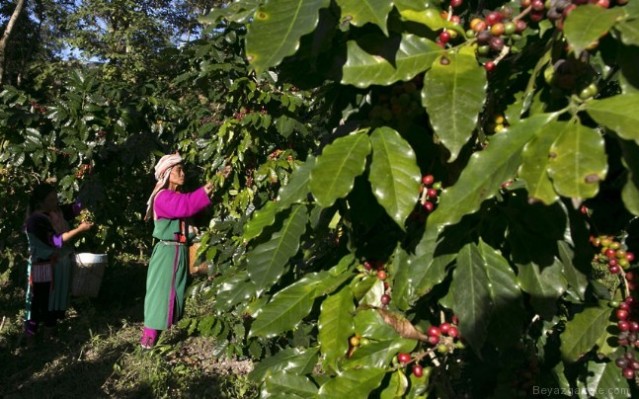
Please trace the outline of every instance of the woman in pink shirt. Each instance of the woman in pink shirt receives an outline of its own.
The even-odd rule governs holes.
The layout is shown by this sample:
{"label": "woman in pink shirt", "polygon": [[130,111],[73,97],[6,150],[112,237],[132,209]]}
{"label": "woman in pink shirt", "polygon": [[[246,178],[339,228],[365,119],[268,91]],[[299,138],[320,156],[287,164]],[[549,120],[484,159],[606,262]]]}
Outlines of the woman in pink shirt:
{"label": "woman in pink shirt", "polygon": [[142,347],[148,349],[155,345],[160,331],[168,329],[183,315],[188,265],[188,227],[186,219],[196,214],[211,204],[210,196],[214,187],[209,183],[190,193],[181,193],[185,178],[180,154],[164,155],[155,167],[156,186],[148,201],[147,213],[145,219],[153,218],[154,224],[153,236],[156,241],[149,264],[146,282],[146,291],[144,309],[144,327],[140,343]]}

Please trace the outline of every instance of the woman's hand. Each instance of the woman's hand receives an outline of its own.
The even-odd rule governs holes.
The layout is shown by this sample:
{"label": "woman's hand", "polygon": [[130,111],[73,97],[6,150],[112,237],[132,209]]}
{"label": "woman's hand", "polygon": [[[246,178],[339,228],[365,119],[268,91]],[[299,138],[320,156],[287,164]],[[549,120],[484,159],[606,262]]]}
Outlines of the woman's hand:
{"label": "woman's hand", "polygon": [[214,187],[213,183],[209,182],[204,185],[204,187],[205,193],[210,197],[213,191],[214,191]]}
{"label": "woman's hand", "polygon": [[83,232],[88,230],[92,228],[94,225],[94,223],[84,221],[86,222],[82,222],[78,225],[77,229],[79,232]]}
{"label": "woman's hand", "polygon": [[66,242],[76,237],[77,235],[82,233],[92,228],[94,224],[95,223],[84,221],[79,224],[76,228],[62,234],[62,238],[63,242]]}

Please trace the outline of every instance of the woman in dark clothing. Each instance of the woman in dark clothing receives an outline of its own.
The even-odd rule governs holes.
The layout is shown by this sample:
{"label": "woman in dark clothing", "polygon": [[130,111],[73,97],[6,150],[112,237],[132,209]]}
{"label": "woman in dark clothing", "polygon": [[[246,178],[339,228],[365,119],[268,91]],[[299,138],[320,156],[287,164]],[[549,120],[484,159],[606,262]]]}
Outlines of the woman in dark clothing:
{"label": "woman in dark clothing", "polygon": [[31,196],[28,215],[25,225],[25,231],[28,239],[29,251],[27,270],[28,284],[26,298],[25,333],[28,339],[33,337],[36,333],[40,324],[50,328],[55,327],[57,320],[63,318],[68,302],[72,260],[72,248],[65,244],[77,236],[92,228],[92,223],[82,222],[75,229],[70,229],[65,217],[70,218],[80,210],[76,204],[67,208],[66,216],[63,208],[58,207],[57,193],[54,186],[46,183],[42,183],[35,187]]}

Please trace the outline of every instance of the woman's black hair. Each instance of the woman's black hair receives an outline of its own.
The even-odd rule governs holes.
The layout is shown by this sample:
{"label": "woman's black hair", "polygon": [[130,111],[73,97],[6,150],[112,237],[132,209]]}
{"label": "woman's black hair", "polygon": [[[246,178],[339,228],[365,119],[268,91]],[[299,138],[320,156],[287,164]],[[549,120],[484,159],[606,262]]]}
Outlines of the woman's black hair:
{"label": "woman's black hair", "polygon": [[56,188],[52,184],[46,183],[41,183],[33,188],[29,201],[29,214],[39,207],[39,206],[50,193],[56,191]]}

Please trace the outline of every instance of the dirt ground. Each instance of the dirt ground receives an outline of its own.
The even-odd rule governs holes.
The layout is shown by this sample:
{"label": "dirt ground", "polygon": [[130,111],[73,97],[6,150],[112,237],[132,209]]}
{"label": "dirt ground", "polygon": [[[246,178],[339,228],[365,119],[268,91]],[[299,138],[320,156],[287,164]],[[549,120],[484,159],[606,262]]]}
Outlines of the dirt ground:
{"label": "dirt ground", "polygon": [[27,346],[21,334],[23,291],[19,283],[20,276],[4,281],[0,288],[0,398],[12,399],[26,398],[257,398],[257,390],[246,376],[252,367],[251,361],[234,359],[217,359],[211,356],[212,338],[188,336],[177,328],[163,335],[154,350],[142,350],[137,343],[142,325],[145,271],[144,264],[130,262],[125,264],[111,265],[106,269],[98,298],[73,298],[65,320],[60,323],[54,336],[50,337],[39,336],[34,345]]}

